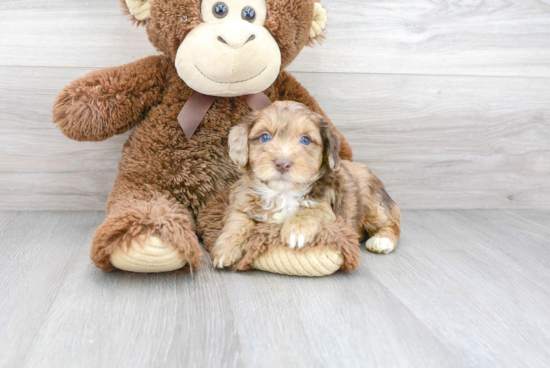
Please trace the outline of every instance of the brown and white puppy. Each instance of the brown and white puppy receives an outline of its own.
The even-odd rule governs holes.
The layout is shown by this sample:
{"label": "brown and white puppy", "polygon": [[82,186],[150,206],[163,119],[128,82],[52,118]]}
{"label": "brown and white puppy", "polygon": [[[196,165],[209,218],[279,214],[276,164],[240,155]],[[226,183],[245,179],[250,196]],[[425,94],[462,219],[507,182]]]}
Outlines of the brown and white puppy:
{"label": "brown and white puppy", "polygon": [[388,253],[394,250],[400,234],[400,213],[397,206],[386,192],[382,183],[366,165],[339,160],[340,143],[339,136],[321,116],[308,109],[305,105],[295,102],[275,102],[269,107],[251,114],[244,123],[232,129],[229,136],[230,157],[244,173],[239,181],[232,186],[229,198],[230,204],[224,220],[222,232],[211,252],[215,267],[221,268],[233,265],[242,258],[242,248],[248,240],[250,230],[259,222],[281,223],[281,240],[291,248],[301,248],[314,241],[320,229],[341,215],[363,238],[368,231],[367,250],[378,253]]}

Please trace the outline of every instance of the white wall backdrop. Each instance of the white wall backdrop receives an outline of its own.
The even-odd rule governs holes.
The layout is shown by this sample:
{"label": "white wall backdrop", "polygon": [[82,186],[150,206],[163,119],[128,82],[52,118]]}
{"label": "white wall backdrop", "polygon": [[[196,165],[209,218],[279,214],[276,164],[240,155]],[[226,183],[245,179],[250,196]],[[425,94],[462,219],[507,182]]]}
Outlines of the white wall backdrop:
{"label": "white wall backdrop", "polygon": [[[329,13],[328,35],[324,44],[304,51],[289,69],[311,92],[353,145],[356,159],[370,165],[386,184],[391,196],[404,208],[550,208],[550,2],[543,0],[475,0],[471,1],[417,0],[322,0]],[[0,200],[0,209],[52,210],[57,209],[103,209],[115,176],[125,135],[98,143],[78,143],[65,138],[51,123],[51,106],[56,95],[64,85],[94,69],[122,64],[156,53],[148,41],[144,29],[133,27],[121,12],[118,0],[1,0],[0,5]]]}

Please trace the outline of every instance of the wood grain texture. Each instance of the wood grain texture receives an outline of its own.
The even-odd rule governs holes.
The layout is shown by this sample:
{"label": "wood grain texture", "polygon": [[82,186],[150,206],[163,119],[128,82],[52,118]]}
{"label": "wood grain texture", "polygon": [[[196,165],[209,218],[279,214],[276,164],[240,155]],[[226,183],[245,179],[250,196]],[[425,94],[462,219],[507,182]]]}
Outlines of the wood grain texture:
{"label": "wood grain texture", "polygon": [[[312,93],[352,144],[356,160],[367,163],[386,184],[390,193],[402,208],[549,208],[550,202],[550,79],[440,76],[338,74],[325,73],[294,73]],[[79,143],[67,139],[51,123],[51,107],[53,99],[63,86],[92,69],[34,68],[0,67],[0,120],[0,209],[25,209],[102,210],[116,175],[117,166],[127,134],[99,143]]]}
{"label": "wood grain texture", "polygon": [[296,71],[310,71],[312,67],[311,60],[318,60],[314,70],[320,72],[400,74],[501,76],[550,76],[550,4],[544,0],[487,0],[465,1],[441,0],[396,0],[384,1],[323,0],[329,15],[327,43],[302,55],[291,67]]}
{"label": "wood grain texture", "polygon": [[418,318],[429,326],[431,331],[455,353],[466,358],[470,366],[481,367],[509,366],[520,367],[543,367],[548,365],[550,320],[547,312],[550,307],[550,273],[547,240],[550,235],[550,217],[548,212],[479,211],[475,212],[431,212],[411,211],[406,214],[405,221],[414,226],[414,231],[409,230],[400,250],[400,258],[382,258],[379,262],[371,263],[371,272]]}
{"label": "wood grain texture", "polygon": [[297,278],[259,272],[233,273],[214,270],[208,256],[203,259],[202,268],[192,275],[140,275],[118,272],[107,274],[93,268],[88,257],[88,246],[94,230],[105,214],[101,212],[0,212],[0,360],[0,367],[144,367],[148,366],[225,367],[344,367],[382,366],[387,367],[547,367],[550,363],[550,248],[546,245],[550,232],[550,212],[522,210],[486,211],[403,211],[403,236],[396,251],[389,255],[375,255],[362,249],[362,265],[354,274],[339,273],[322,279]]}
{"label": "wood grain texture", "polygon": [[297,76],[319,101],[349,140],[354,150],[356,160],[367,163],[383,181],[396,201],[405,208],[548,208],[550,204],[550,98],[550,79],[515,78],[372,75],[305,74]]}
{"label": "wood grain texture", "polygon": [[[468,1],[434,0],[396,1],[322,0],[329,14],[328,37],[323,46],[305,50],[290,68],[293,72],[319,72],[463,75],[524,76],[550,76],[550,4],[543,0],[490,0]],[[0,23],[0,66],[104,67],[117,65],[150,55],[156,52],[147,39],[144,28],[134,29],[121,12],[118,0],[71,1],[63,0],[3,0],[0,4],[2,19]]]}
{"label": "wood grain texture", "polygon": [[23,367],[29,357],[29,351],[33,348],[38,333],[52,311],[52,306],[59,294],[60,289],[67,279],[73,269],[76,259],[85,253],[95,227],[100,224],[103,214],[99,213],[33,213],[15,212],[9,213],[1,212],[0,217],[0,269],[0,345],[2,349],[0,356],[0,367]]}

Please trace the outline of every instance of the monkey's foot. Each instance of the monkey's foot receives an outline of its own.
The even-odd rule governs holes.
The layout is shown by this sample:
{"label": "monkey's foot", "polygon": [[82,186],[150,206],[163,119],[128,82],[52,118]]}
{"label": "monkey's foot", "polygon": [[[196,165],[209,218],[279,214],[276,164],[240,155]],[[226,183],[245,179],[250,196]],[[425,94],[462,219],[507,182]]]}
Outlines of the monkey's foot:
{"label": "monkey's foot", "polygon": [[147,238],[141,236],[117,247],[110,256],[110,263],[118,269],[132,272],[143,273],[154,273],[174,271],[183,268],[187,263],[181,251],[168,244],[164,244],[161,239],[155,236],[151,236]]}
{"label": "monkey's foot", "polygon": [[255,258],[250,265],[255,269],[268,272],[294,276],[317,277],[327,276],[332,274],[341,269],[344,262],[344,256],[328,247],[314,248],[309,248],[299,251],[293,250],[285,246],[278,246],[271,249]]}
{"label": "monkey's foot", "polygon": [[107,271],[118,269],[134,272],[154,273],[176,271],[188,265],[190,270],[199,269],[202,251],[196,235],[192,217],[185,208],[166,199],[161,198],[145,202],[131,202],[135,206],[127,211],[109,215],[106,219],[97,229],[92,240],[90,252],[91,259],[97,267]]}

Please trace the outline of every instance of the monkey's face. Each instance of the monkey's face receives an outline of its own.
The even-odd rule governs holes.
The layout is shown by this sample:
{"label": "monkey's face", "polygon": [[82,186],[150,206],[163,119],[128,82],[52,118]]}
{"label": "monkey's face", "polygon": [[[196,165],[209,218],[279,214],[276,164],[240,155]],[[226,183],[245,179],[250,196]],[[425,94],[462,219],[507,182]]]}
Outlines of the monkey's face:
{"label": "monkey's face", "polygon": [[314,40],[320,36],[325,26],[326,18],[325,11],[317,0],[121,0],[138,23],[146,25],[150,40],[160,52],[172,58],[179,75],[189,87],[204,94],[225,97],[232,97],[262,92],[271,86],[282,69],[289,65],[305,45],[312,45]]}
{"label": "monkey's face", "polygon": [[278,76],[281,65],[281,53],[276,41],[263,25],[266,19],[267,11],[265,0],[203,0],[201,5],[202,23],[193,29],[186,37],[178,50],[175,63],[179,75],[189,87],[204,94],[218,96],[230,97],[261,92],[268,88]]}

